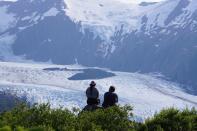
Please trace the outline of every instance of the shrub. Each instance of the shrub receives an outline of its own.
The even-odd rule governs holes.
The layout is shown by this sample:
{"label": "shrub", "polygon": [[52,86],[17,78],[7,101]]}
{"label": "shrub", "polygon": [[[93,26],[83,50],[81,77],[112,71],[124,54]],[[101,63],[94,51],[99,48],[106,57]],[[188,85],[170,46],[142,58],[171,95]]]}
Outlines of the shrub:
{"label": "shrub", "polygon": [[194,108],[190,110],[188,109],[186,109],[182,111],[179,110],[174,108],[171,108],[163,110],[159,113],[155,114],[155,115],[153,118],[146,120],[144,125],[142,126],[147,128],[146,129],[146,130],[151,131],[187,131],[196,131],[197,129],[197,112]]}
{"label": "shrub", "polygon": [[11,128],[12,127],[7,126],[3,126],[5,127],[0,128],[0,131],[12,131]]}
{"label": "shrub", "polygon": [[75,115],[70,112],[69,110],[65,109],[51,109],[49,104],[35,105],[34,104],[31,108],[25,105],[26,104],[22,104],[10,111],[5,112],[0,115],[0,127],[4,125],[8,125],[14,128],[18,125],[22,126],[27,128],[40,126],[44,126],[48,127],[49,126],[55,129],[60,130],[61,130],[62,127],[72,126],[72,123],[75,118]]}
{"label": "shrub", "polygon": [[[28,106],[24,104],[21,104],[12,110],[0,114],[0,127],[4,127],[2,126],[6,125],[10,126],[13,129],[17,129],[20,131],[26,130],[24,128],[28,129],[30,131],[35,131],[33,130],[42,131],[51,131],[55,130],[60,131],[76,131],[74,130],[80,131],[95,130],[99,131],[104,130],[127,130],[131,129],[131,124],[132,126],[131,120],[130,122],[128,118],[132,115],[130,113],[132,109],[130,106],[126,106],[122,107],[117,106],[103,110],[104,109],[97,110],[93,112],[82,112],[77,115],[74,113],[66,109],[61,108],[59,109],[51,109],[49,104],[44,104],[38,105],[36,104],[31,107]],[[19,125],[23,127],[18,128]]]}
{"label": "shrub", "polygon": [[131,112],[132,108],[126,105],[122,107],[116,106],[106,109],[99,109],[95,111],[91,112],[85,111],[78,113],[80,111],[76,109],[72,112],[66,109],[61,108],[57,109],[51,109],[49,104],[44,104],[38,105],[36,104],[30,107],[25,104],[22,104],[9,111],[0,114],[0,131],[9,131],[13,130],[18,131],[197,131],[197,112],[194,108],[190,110],[189,109],[181,110],[183,111],[173,108],[165,109],[160,112],[155,114],[152,118],[148,119],[143,123],[139,123],[129,120],[133,116]]}
{"label": "shrub", "polygon": [[83,130],[83,131],[96,129],[99,130],[117,131],[126,131],[132,129],[132,124],[130,120],[128,118],[132,116],[133,115],[129,113],[133,110],[132,109],[130,106],[126,106],[122,107],[115,106],[107,109],[99,109],[93,112],[83,112],[77,117],[78,125],[79,130]]}
{"label": "shrub", "polygon": [[44,126],[39,126],[37,127],[33,127],[27,130],[28,131],[55,131],[53,128]]}

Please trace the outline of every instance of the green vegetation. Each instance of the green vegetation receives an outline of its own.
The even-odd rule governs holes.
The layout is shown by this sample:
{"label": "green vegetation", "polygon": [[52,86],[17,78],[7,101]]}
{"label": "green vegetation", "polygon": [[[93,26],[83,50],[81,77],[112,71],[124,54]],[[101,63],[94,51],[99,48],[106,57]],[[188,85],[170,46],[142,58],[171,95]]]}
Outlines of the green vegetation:
{"label": "green vegetation", "polygon": [[190,110],[188,109],[186,109],[182,111],[179,110],[174,108],[170,108],[170,109],[163,110],[159,113],[154,116],[153,118],[146,120],[144,125],[143,126],[142,130],[149,131],[197,131],[197,110],[194,109],[194,108]]}
{"label": "green vegetation", "polygon": [[95,111],[91,112],[81,112],[75,108],[71,111],[62,108],[58,109],[51,109],[49,104],[37,105],[30,107],[25,104],[20,104],[20,105],[9,111],[4,112],[0,114],[0,131],[197,131],[197,110],[193,109],[186,109],[181,111],[173,108],[163,110],[159,113],[155,114],[153,118],[148,119],[143,123],[138,123],[129,119],[132,118],[132,108],[127,105],[123,107],[116,106],[111,108],[105,109],[99,109]]}

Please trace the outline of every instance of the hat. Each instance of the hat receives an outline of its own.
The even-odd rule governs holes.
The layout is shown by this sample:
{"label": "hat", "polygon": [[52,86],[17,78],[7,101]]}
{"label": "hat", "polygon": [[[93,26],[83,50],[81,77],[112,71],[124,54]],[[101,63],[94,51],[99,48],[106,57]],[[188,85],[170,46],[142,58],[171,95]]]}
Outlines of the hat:
{"label": "hat", "polygon": [[110,86],[109,90],[110,92],[114,92],[115,91],[115,87],[114,86]]}
{"label": "hat", "polygon": [[97,84],[93,81],[91,81],[90,86],[95,86]]}

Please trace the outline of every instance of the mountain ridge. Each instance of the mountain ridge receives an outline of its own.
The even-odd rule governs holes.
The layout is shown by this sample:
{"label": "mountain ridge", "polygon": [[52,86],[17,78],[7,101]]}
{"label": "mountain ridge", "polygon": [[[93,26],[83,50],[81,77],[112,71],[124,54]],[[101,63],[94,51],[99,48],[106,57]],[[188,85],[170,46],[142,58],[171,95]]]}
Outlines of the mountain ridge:
{"label": "mountain ridge", "polygon": [[0,24],[0,47],[1,51],[0,53],[1,59],[8,59],[7,56],[21,56],[27,59],[31,59],[37,61],[50,61],[57,64],[72,64],[76,62],[84,65],[106,67],[116,70],[147,73],[152,72],[158,72],[163,74],[172,80],[192,87],[188,90],[197,93],[195,86],[197,86],[196,78],[197,76],[197,63],[195,62],[197,57],[196,49],[197,45],[196,41],[197,29],[197,2],[193,0],[170,0],[148,5],[149,6],[141,6],[137,4],[127,4],[118,2],[113,0],[107,1],[102,0],[98,1],[86,0],[86,2],[79,0],[68,0],[26,1],[19,0],[15,2],[0,2],[1,15],[6,19]]}

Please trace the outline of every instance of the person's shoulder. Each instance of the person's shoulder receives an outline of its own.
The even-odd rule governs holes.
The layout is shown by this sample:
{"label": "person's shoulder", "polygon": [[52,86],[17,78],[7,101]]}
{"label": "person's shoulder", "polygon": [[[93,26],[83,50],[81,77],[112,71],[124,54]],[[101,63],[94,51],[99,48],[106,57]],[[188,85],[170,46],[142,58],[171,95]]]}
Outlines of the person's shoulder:
{"label": "person's shoulder", "polygon": [[113,93],[113,95],[118,96],[116,93]]}
{"label": "person's shoulder", "polygon": [[97,91],[99,90],[95,87],[94,89]]}
{"label": "person's shoulder", "polygon": [[86,91],[90,90],[90,88],[89,86],[86,90]]}
{"label": "person's shoulder", "polygon": [[104,95],[108,95],[109,93],[110,92],[105,92]]}

